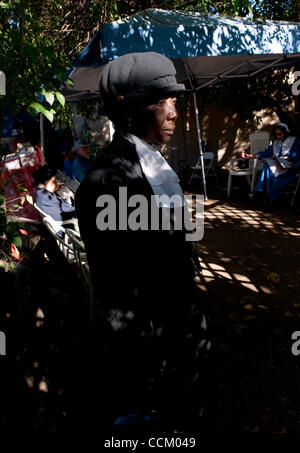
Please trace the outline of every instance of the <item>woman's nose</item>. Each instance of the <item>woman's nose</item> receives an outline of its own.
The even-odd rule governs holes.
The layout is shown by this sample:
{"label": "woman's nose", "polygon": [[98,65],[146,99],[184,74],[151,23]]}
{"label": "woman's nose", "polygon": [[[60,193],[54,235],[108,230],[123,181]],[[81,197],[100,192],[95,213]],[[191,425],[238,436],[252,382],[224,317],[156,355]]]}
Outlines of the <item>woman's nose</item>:
{"label": "woman's nose", "polygon": [[168,118],[171,119],[176,119],[178,117],[178,113],[175,105],[174,98],[168,98],[167,100]]}

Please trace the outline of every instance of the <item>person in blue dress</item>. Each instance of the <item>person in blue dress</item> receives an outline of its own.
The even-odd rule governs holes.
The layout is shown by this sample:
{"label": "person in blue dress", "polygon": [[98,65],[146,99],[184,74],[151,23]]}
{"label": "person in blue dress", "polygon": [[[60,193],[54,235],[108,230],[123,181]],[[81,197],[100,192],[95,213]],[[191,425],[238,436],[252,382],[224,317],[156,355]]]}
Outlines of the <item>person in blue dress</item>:
{"label": "person in blue dress", "polygon": [[65,175],[71,179],[73,178],[73,174],[72,167],[75,156],[74,153],[70,150],[65,150],[63,151],[64,161],[64,170]]}
{"label": "person in blue dress", "polygon": [[72,169],[73,177],[75,178],[81,183],[85,176],[91,165],[91,161],[89,158],[89,145],[85,144],[83,144],[79,139],[71,150],[75,153],[76,153],[76,156],[72,164]]}
{"label": "person in blue dress", "polygon": [[269,200],[273,201],[278,199],[284,194],[286,186],[294,179],[299,171],[300,165],[300,140],[294,136],[290,135],[290,131],[288,127],[285,123],[279,123],[274,126],[273,132],[276,139],[266,150],[257,154],[245,154],[245,158],[256,158],[265,163],[258,181],[254,189],[254,192],[264,192]]}

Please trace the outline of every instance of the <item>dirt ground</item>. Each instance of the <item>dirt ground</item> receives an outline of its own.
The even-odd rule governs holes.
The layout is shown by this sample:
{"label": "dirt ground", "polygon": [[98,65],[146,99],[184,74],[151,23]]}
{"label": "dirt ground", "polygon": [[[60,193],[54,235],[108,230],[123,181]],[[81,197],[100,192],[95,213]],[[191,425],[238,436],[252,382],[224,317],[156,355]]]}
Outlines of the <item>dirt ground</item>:
{"label": "dirt ground", "polygon": [[292,354],[292,333],[300,329],[300,235],[299,198],[292,209],[288,205],[290,198],[289,193],[276,207],[265,206],[261,200],[249,201],[247,185],[238,183],[229,200],[226,195],[225,187],[209,187],[209,200],[205,202],[205,222],[204,239],[197,245],[203,268],[201,287],[207,312],[210,316],[215,340],[215,370],[214,382],[216,391],[211,420],[215,430],[225,432],[300,432],[300,403],[298,385],[300,374],[300,357]]}
{"label": "dirt ground", "polygon": [[[206,412],[209,429],[215,432],[237,432],[300,433],[300,394],[298,390],[300,379],[300,357],[292,354],[292,333],[300,330],[299,199],[293,208],[283,205],[268,208],[260,201],[249,201],[247,187],[238,183],[233,189],[231,199],[226,198],[225,184],[210,184],[208,186],[209,200],[205,202],[205,227],[203,240],[197,244],[203,271],[199,285],[203,305],[210,322],[213,345],[211,356],[211,377],[209,403]],[[96,389],[90,365],[97,355],[96,348],[87,352],[86,337],[93,338],[93,329],[89,324],[89,298],[74,268],[70,267],[45,232],[40,230],[42,239],[34,253],[19,265],[13,275],[1,273],[2,292],[0,314],[0,329],[7,335],[7,355],[1,357],[0,395],[1,399],[0,427],[7,430],[21,428],[31,432],[63,432],[72,425],[79,412],[74,404],[74,395],[78,395],[78,408],[85,397],[85,390],[78,384],[83,381]],[[201,187],[195,183],[186,190],[201,193]]]}

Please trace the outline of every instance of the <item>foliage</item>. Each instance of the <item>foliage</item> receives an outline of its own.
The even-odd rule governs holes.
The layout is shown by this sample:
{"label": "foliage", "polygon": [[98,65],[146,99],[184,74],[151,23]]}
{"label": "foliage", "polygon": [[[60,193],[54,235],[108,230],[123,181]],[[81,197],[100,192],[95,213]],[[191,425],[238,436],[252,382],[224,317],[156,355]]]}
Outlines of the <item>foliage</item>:
{"label": "foliage", "polygon": [[2,187],[0,190],[0,241],[1,245],[0,250],[0,258],[5,260],[5,262],[10,262],[9,252],[10,244],[14,244],[17,248],[22,246],[22,242],[19,230],[21,225],[19,222],[13,221],[7,222],[7,220],[3,206],[4,200],[4,191]]}
{"label": "foliage", "polygon": [[92,160],[100,149],[100,147],[93,139],[92,135],[92,131],[89,126],[86,120],[90,120],[95,121],[103,114],[102,109],[103,107],[101,101],[97,100],[89,100],[91,101],[77,103],[75,106],[76,113],[85,119],[80,136],[85,142],[90,144],[89,149],[89,155]]}
{"label": "foliage", "polygon": [[58,105],[55,110],[55,114],[53,122],[54,127],[58,130],[62,130],[68,128],[73,128],[74,110],[71,106],[70,104],[65,104],[64,108],[62,105]]}
{"label": "foliage", "polygon": [[109,20],[116,20],[124,17],[144,10],[150,8],[157,8],[171,10],[177,10],[187,12],[199,12],[203,14],[224,14],[232,16],[239,15],[244,16],[251,13],[251,2],[247,0],[222,0],[218,1],[210,0],[203,0],[199,1],[195,0],[164,0],[160,1],[152,0],[128,0],[130,1],[121,2],[115,1],[111,3],[109,14]]}
{"label": "foliage", "polygon": [[[0,127],[7,105],[14,109],[27,107],[36,101],[42,85],[48,101],[51,105],[52,90],[57,91],[65,77],[65,68],[68,58],[61,48],[58,53],[55,42],[48,33],[40,19],[41,9],[45,2],[38,0],[33,1],[27,0],[19,1],[15,0],[0,2],[0,39],[1,43],[0,66],[6,75],[7,96],[0,96]],[[37,113],[41,111],[51,120],[53,113],[38,104],[33,105],[31,111]],[[63,102],[58,94],[58,102]],[[53,25],[57,19],[53,18]]]}
{"label": "foliage", "polygon": [[256,18],[278,20],[295,20],[296,18],[295,13],[295,9],[293,0],[274,0],[270,2],[270,0],[253,0],[252,5],[253,9],[253,13]]}
{"label": "foliage", "polygon": [[85,102],[81,102],[77,104],[76,104],[75,108],[77,113],[83,117],[88,118],[92,120],[96,120],[101,114],[102,105],[101,101],[97,100],[90,100],[92,101]]}
{"label": "foliage", "polygon": [[[93,111],[94,114],[90,114],[90,115],[86,114],[84,117],[85,119],[81,129],[80,136],[84,144],[89,144],[89,157],[92,161],[94,159],[96,155],[100,150],[101,149],[99,145],[94,141],[92,130],[89,125],[87,119],[88,117],[90,120],[97,119],[98,115],[97,117]],[[99,106],[97,102],[93,103],[97,106]]]}

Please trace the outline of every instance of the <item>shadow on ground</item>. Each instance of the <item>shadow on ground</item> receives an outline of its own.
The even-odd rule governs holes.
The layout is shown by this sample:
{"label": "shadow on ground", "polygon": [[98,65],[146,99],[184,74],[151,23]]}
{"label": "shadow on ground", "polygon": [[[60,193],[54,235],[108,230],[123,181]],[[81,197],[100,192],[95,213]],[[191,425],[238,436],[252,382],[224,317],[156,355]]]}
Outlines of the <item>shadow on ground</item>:
{"label": "shadow on ground", "polygon": [[[289,207],[290,193],[274,207],[265,206],[260,199],[254,202],[249,200],[247,186],[242,183],[233,190],[231,199],[227,199],[225,187],[208,186],[209,200],[205,202],[205,222],[204,239],[197,245],[203,269],[200,287],[206,310],[209,314],[214,335],[214,379],[210,417],[213,430],[227,432],[300,432],[300,401],[297,383],[300,377],[300,358],[292,354],[291,347],[294,342],[291,338],[293,332],[300,329],[300,270],[299,263],[300,253],[299,240],[300,236],[299,199],[293,208]],[[201,193],[200,187],[195,186],[187,189]]]}
{"label": "shadow on ground", "polygon": [[[299,245],[300,227],[297,204],[292,210],[284,205],[270,209],[258,202],[249,202],[245,185],[233,187],[232,198],[227,200],[225,184],[215,187],[209,184],[209,200],[205,202],[205,237],[197,245],[203,270],[199,287],[203,304],[210,320],[213,342],[211,360],[209,402],[206,409],[207,429],[217,432],[300,432],[300,399],[297,385],[300,378],[300,358],[291,354],[292,333],[300,329],[300,292]],[[88,414],[83,411],[94,404],[93,395],[97,395],[95,412],[101,420],[106,417],[101,412],[101,393],[105,392],[98,378],[98,365],[104,367],[98,347],[101,342],[101,333],[93,331],[89,323],[89,298],[74,268],[69,265],[43,230],[41,240],[32,254],[14,274],[0,273],[2,291],[0,315],[0,329],[7,334],[7,355],[1,357],[0,393],[1,401],[1,426],[8,431],[22,429],[32,432],[64,432],[79,427]],[[201,192],[201,185],[187,186],[187,192]]]}

